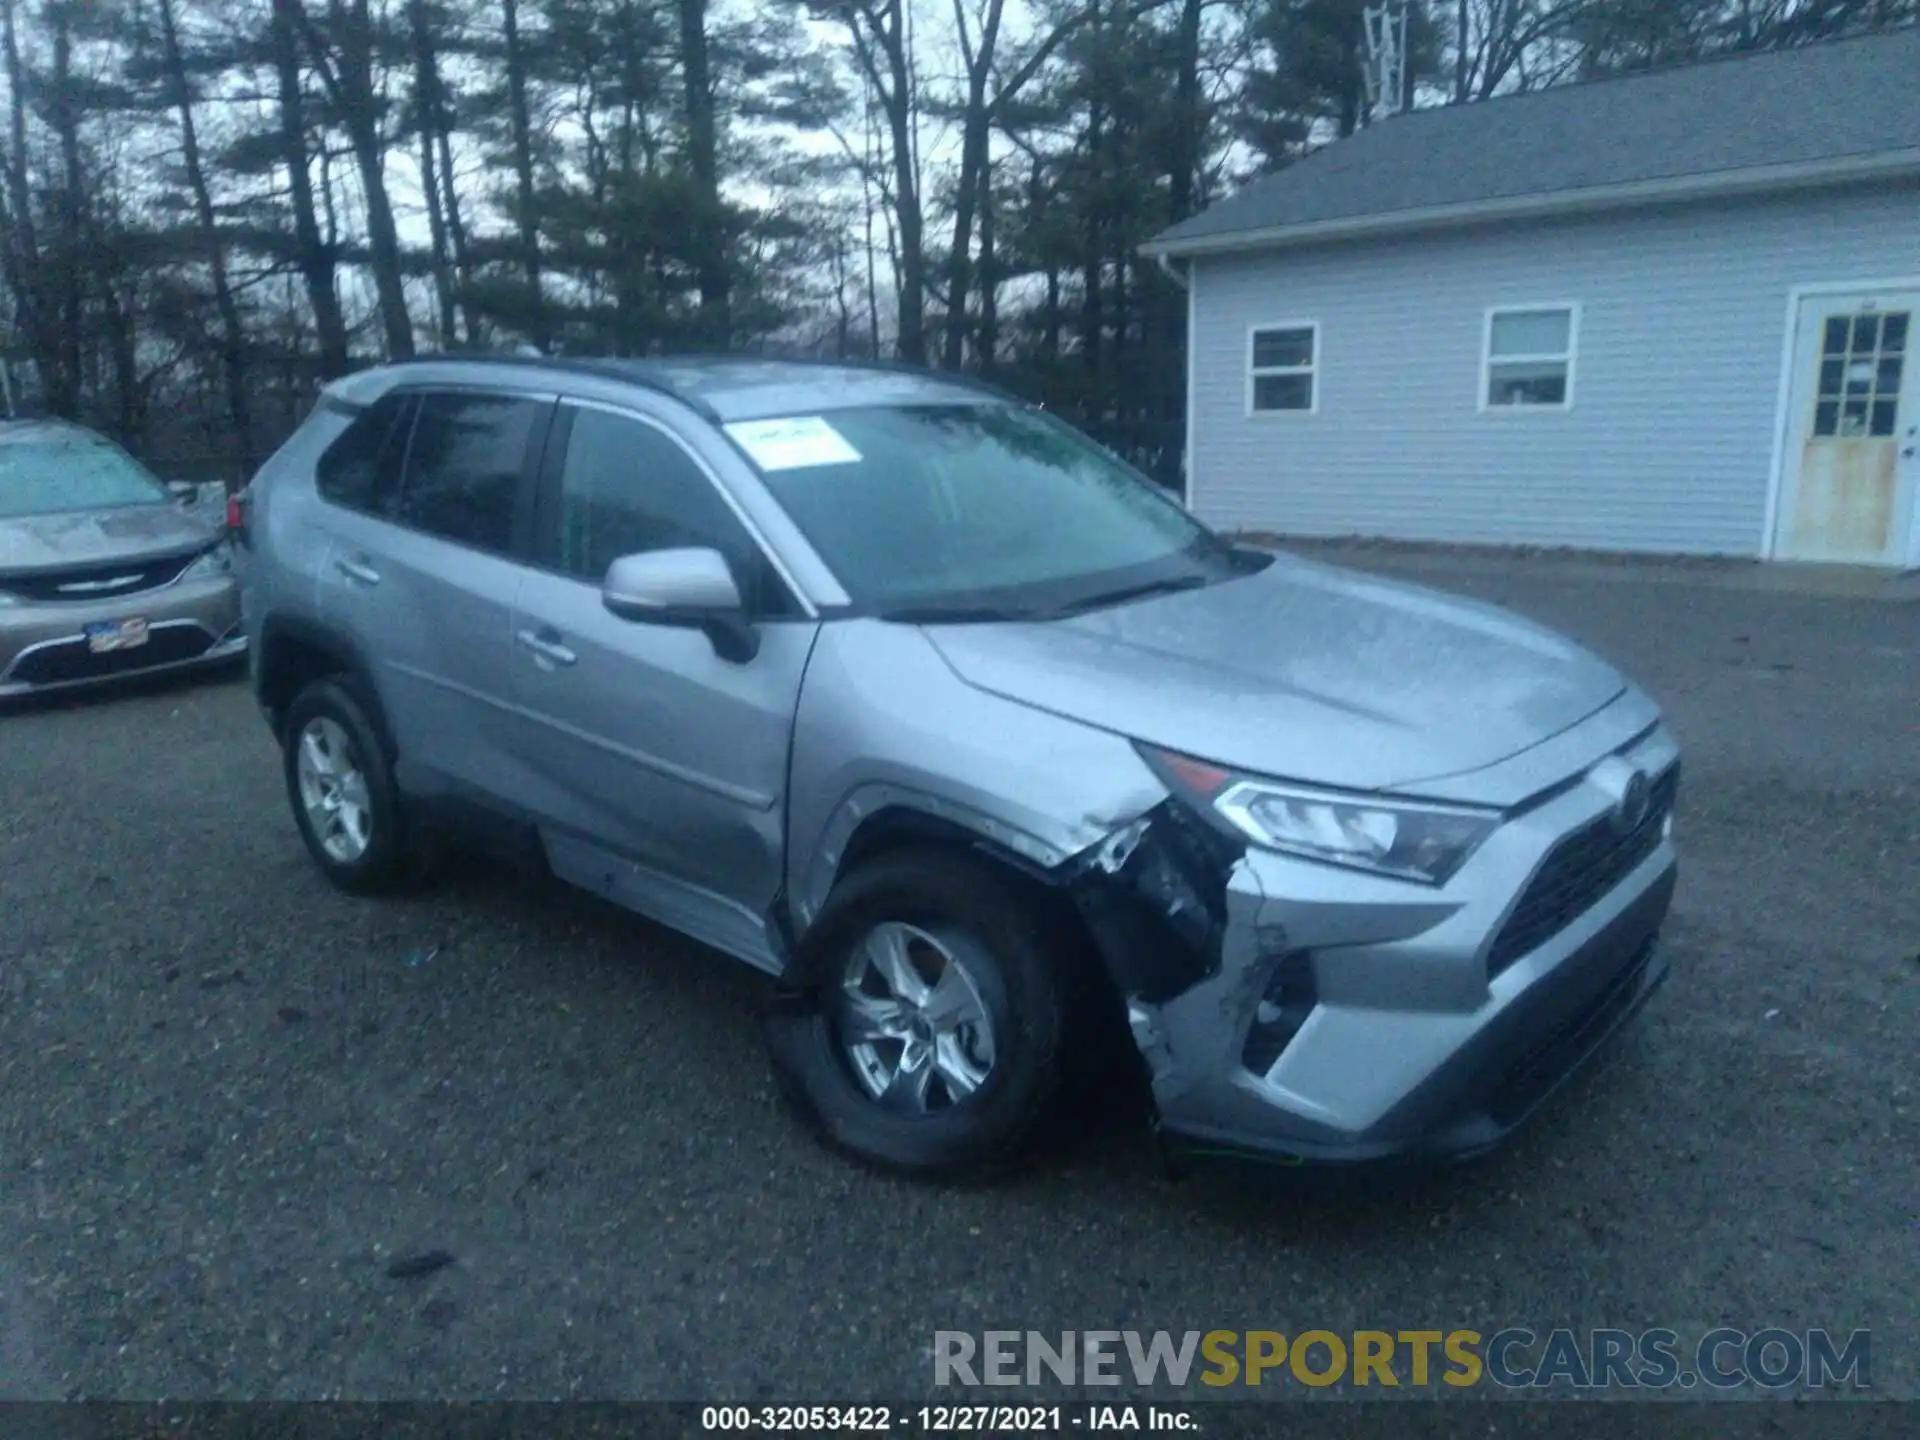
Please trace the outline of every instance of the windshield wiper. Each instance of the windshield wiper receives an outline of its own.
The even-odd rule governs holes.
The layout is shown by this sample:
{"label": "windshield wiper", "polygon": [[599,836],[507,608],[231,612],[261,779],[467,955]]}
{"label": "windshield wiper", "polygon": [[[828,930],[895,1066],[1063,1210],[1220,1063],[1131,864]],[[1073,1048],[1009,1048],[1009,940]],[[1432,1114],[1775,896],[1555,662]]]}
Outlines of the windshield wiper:
{"label": "windshield wiper", "polygon": [[1048,611],[1041,618],[1054,619],[1072,616],[1134,600],[1202,588],[1211,582],[1208,576],[1190,574],[1152,581],[1102,592],[1073,601]]}

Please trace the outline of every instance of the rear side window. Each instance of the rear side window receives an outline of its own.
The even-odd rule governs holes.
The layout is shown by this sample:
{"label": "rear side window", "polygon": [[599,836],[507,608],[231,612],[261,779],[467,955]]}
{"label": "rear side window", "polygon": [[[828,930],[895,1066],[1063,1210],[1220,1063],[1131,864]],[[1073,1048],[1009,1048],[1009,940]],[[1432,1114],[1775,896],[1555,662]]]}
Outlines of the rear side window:
{"label": "rear side window", "polygon": [[482,550],[505,553],[513,548],[517,505],[533,436],[550,404],[512,396],[442,393],[422,396],[407,452],[396,519],[403,524],[453,542]]}
{"label": "rear side window", "polygon": [[316,466],[316,485],[322,497],[334,505],[380,514],[390,514],[399,492],[400,469],[415,398],[410,394],[389,394],[359,414],[322,454]]}

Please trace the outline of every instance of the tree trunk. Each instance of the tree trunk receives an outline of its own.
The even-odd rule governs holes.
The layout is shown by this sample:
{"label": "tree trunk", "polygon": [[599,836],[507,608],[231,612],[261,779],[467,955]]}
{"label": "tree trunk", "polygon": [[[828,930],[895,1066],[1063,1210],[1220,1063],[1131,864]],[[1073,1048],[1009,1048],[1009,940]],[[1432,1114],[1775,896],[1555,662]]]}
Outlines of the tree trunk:
{"label": "tree trunk", "polygon": [[1203,0],[1183,0],[1177,34],[1178,70],[1176,77],[1174,151],[1170,168],[1170,221],[1176,224],[1192,215],[1203,127],[1200,100],[1200,41]]}
{"label": "tree trunk", "polygon": [[875,211],[871,167],[874,145],[871,107],[869,103],[865,116],[866,130],[861,176],[869,339],[869,357],[877,361],[881,355],[881,334],[878,308],[877,261],[874,227]]}
{"label": "tree trunk", "polygon": [[992,185],[991,168],[982,171],[979,210],[980,257],[977,280],[980,297],[980,314],[976,340],[979,366],[984,373],[991,374],[997,368],[998,326],[997,294],[999,281],[998,262],[995,247],[997,225]]}
{"label": "tree trunk", "polygon": [[330,379],[346,373],[349,365],[349,340],[338,293],[334,257],[321,232],[310,169],[309,137],[306,120],[300,57],[300,37],[282,5],[275,5],[270,26],[278,84],[278,113],[283,165],[288,172],[298,263],[315,320],[321,377]]}
{"label": "tree trunk", "polygon": [[420,152],[419,158],[431,248],[431,263],[441,349],[452,349],[457,342],[454,285],[437,163],[436,137],[446,126],[446,114],[433,35],[422,0],[408,0],[408,21],[415,68],[415,106]]}
{"label": "tree trunk", "polygon": [[892,86],[886,96],[895,172],[895,205],[898,221],[900,304],[897,344],[900,356],[911,364],[925,364],[927,355],[924,326],[925,285],[926,281],[922,208],[918,182],[917,151],[913,124],[912,75],[905,41],[904,0],[891,0],[886,10],[892,17],[891,29],[884,32],[886,58]]}
{"label": "tree trunk", "polygon": [[347,131],[364,196],[371,267],[389,359],[410,359],[415,353],[411,319],[407,309],[397,232],[384,175],[384,144],[373,78],[373,30],[366,0],[330,0],[329,15],[339,52],[336,68],[323,38],[314,29],[301,0],[272,0],[305,34],[316,66]]}
{"label": "tree trunk", "polygon": [[528,334],[533,345],[544,354],[551,350],[553,333],[543,288],[542,262],[537,212],[526,60],[519,30],[519,0],[502,0],[507,82],[516,191],[515,219],[522,266],[528,290],[529,315]]}
{"label": "tree trunk", "polygon": [[1465,104],[1471,97],[1471,82],[1472,70],[1470,46],[1472,10],[1472,0],[1458,0],[1456,20],[1456,46],[1453,100],[1455,104]]}
{"label": "tree trunk", "polygon": [[129,448],[138,447],[144,438],[146,429],[146,403],[138,363],[139,336],[135,320],[112,283],[102,285],[102,300],[107,323],[106,342],[114,377],[117,438]]}
{"label": "tree trunk", "polygon": [[479,344],[484,334],[482,321],[473,293],[472,265],[467,234],[455,183],[449,124],[441,128],[436,136],[439,156],[439,179],[444,189],[442,204],[456,279],[456,291],[465,329],[465,338],[469,344]]}
{"label": "tree trunk", "polygon": [[184,169],[196,211],[222,333],[221,355],[226,403],[231,426],[234,457],[241,473],[250,474],[254,465],[253,432],[248,386],[245,331],[227,269],[224,243],[201,158],[192,95],[174,13],[174,0],[158,0],[158,13],[168,89],[179,119]]}
{"label": "tree trunk", "polygon": [[991,114],[987,96],[1003,9],[1003,0],[989,0],[976,50],[968,43],[963,0],[954,0],[954,19],[963,49],[967,73],[959,176],[956,188],[953,237],[946,268],[947,311],[943,363],[947,370],[957,370],[964,364],[971,276],[971,251],[975,212],[982,174],[987,170],[990,156]]}
{"label": "tree trunk", "polygon": [[706,30],[707,0],[678,0],[677,7],[684,86],[689,167],[696,191],[697,216],[693,217],[702,330],[708,343],[724,348],[730,339],[728,247],[724,212],[719,185],[716,119]]}
{"label": "tree trunk", "polygon": [[26,334],[51,408],[60,396],[72,410],[78,397],[67,398],[59,378],[61,363],[48,305],[29,172],[26,117],[27,82],[18,43],[15,0],[0,0],[0,44],[4,45],[9,102],[10,159],[6,175],[12,212],[8,268],[21,328]]}
{"label": "tree trunk", "polygon": [[1104,108],[1096,102],[1089,108],[1088,145],[1091,175],[1088,214],[1084,238],[1082,324],[1082,361],[1090,375],[1098,375],[1102,367],[1104,275],[1106,235],[1104,189],[1106,178],[1104,162]]}
{"label": "tree trunk", "polygon": [[53,65],[48,121],[54,130],[61,160],[60,233],[57,270],[59,321],[56,347],[63,381],[56,414],[77,419],[85,390],[86,276],[83,267],[90,257],[86,202],[87,186],[79,135],[80,117],[74,98],[71,20],[65,7],[55,7],[42,16],[53,25]]}

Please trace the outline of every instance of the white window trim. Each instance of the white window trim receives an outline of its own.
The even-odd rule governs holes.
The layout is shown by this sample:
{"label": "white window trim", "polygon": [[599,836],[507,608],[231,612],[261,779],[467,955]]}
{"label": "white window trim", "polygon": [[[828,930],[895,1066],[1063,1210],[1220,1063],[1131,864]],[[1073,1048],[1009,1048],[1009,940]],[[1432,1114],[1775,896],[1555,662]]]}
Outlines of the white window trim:
{"label": "white window trim", "polygon": [[[1318,414],[1320,395],[1319,376],[1323,359],[1320,322],[1313,320],[1296,319],[1259,322],[1248,326],[1244,359],[1245,381],[1245,408],[1247,417],[1260,420],[1309,418]],[[1264,367],[1256,369],[1253,362],[1256,334],[1280,330],[1307,330],[1312,336],[1312,364],[1304,367]],[[1265,376],[1305,374],[1309,380],[1310,404],[1304,409],[1260,409],[1255,406],[1255,379]]]}
{"label": "white window trim", "polygon": [[[1582,306],[1576,301],[1561,300],[1508,304],[1490,307],[1484,313],[1477,402],[1481,414],[1563,414],[1575,407]],[[1565,310],[1569,316],[1568,344],[1565,353],[1501,356],[1500,363],[1564,361],[1568,370],[1564,401],[1557,405],[1538,404],[1496,405],[1489,401],[1491,373],[1495,362],[1490,350],[1495,318],[1512,314],[1530,314]]]}

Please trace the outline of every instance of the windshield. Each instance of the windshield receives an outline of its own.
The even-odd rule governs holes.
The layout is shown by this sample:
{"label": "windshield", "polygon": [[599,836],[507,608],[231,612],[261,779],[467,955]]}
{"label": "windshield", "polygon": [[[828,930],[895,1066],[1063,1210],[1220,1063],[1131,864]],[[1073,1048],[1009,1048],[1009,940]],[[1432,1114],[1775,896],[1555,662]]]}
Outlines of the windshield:
{"label": "windshield", "polygon": [[134,459],[108,440],[80,432],[0,441],[0,518],[16,518],[67,511],[98,510],[167,503],[167,490]]}
{"label": "windshield", "polygon": [[901,619],[1024,618],[1210,582],[1243,572],[1245,561],[1158,489],[1070,427],[1037,411],[997,404],[870,407],[731,425],[727,430],[755,462],[769,488],[857,602]]}

